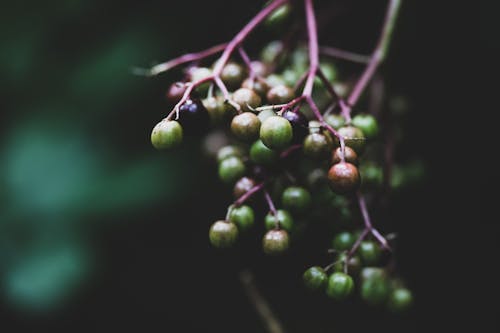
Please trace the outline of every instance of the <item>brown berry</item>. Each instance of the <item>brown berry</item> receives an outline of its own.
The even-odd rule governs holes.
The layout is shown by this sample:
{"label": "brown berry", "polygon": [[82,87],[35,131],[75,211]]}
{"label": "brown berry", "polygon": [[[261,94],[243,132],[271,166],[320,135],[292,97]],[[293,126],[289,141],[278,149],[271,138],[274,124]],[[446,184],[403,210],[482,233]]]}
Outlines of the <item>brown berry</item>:
{"label": "brown berry", "polygon": [[360,175],[358,170],[356,166],[350,163],[346,162],[342,162],[333,165],[328,172],[328,177],[330,188],[335,192],[340,194],[344,194],[349,193],[355,191],[359,187],[360,183]]}
{"label": "brown berry", "polygon": [[295,94],[293,89],[285,85],[278,85],[273,87],[268,91],[267,95],[267,99],[269,103],[274,104],[282,104],[286,103],[290,101],[294,98]]}
{"label": "brown berry", "polygon": [[[351,148],[347,146],[345,146],[344,156],[345,162],[352,163],[350,164],[358,165],[358,158],[356,152]],[[339,148],[334,149],[332,153],[332,164],[336,164],[342,161],[342,154],[341,147],[337,147]]]}

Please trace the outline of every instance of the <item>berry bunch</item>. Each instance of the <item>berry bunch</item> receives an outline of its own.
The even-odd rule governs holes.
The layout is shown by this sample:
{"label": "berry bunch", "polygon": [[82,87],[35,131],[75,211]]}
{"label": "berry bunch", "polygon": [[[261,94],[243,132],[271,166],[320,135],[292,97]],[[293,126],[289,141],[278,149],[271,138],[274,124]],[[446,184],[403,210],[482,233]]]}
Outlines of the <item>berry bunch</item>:
{"label": "berry bunch", "polygon": [[[380,40],[371,56],[365,57],[341,50],[318,47],[315,16],[312,0],[304,0],[308,42],[303,44],[276,40],[264,46],[253,60],[242,46],[246,38],[261,22],[287,22],[282,18],[295,9],[285,0],[270,1],[229,43],[215,46],[202,52],[185,55],[152,68],[149,74],[154,75],[187,63],[182,80],[171,84],[166,95],[174,109],[152,129],[151,142],[157,149],[168,149],[180,146],[184,136],[208,134],[212,128],[223,132],[224,144],[214,149],[214,158],[218,164],[218,175],[221,181],[233,190],[235,201],[228,207],[225,217],[213,223],[209,230],[209,240],[214,247],[227,248],[232,246],[259,222],[254,196],[262,195],[268,208],[261,222],[265,228],[261,242],[262,250],[268,255],[281,255],[289,249],[300,229],[307,226],[307,221],[322,216],[334,216],[338,221],[332,240],[330,251],[336,254],[336,260],[323,268],[316,266],[308,268],[303,275],[305,285],[312,290],[324,290],[329,297],[340,300],[350,297],[358,284],[362,299],[371,304],[387,304],[391,310],[406,309],[412,303],[412,294],[390,270],[382,268],[391,256],[392,249],[387,239],[372,224],[363,192],[370,190],[370,182],[374,177],[364,171],[376,157],[369,149],[379,138],[379,121],[373,114],[357,111],[354,107],[384,56],[398,7],[400,1],[390,0]],[[320,48],[341,59],[366,64],[365,69],[358,81],[352,84],[339,78],[337,64],[328,57],[320,56]],[[355,219],[355,205],[365,227],[358,231],[350,221]],[[223,54],[210,65],[202,66],[202,61],[219,52]]]}

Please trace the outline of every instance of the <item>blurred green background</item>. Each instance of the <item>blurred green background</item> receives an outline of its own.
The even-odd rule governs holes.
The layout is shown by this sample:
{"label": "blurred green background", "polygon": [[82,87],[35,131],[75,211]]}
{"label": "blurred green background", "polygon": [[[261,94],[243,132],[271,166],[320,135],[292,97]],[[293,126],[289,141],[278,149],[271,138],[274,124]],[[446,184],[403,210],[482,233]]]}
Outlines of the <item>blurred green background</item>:
{"label": "blurred green background", "polygon": [[[211,222],[220,217],[231,198],[228,190],[220,186],[213,164],[206,160],[197,140],[187,140],[182,149],[167,154],[154,151],[149,142],[150,129],[169,111],[163,94],[169,83],[178,78],[175,72],[152,79],[132,75],[130,69],[135,66],[147,67],[189,51],[196,51],[227,40],[263,5],[264,1],[179,1],[52,0],[12,2],[0,10],[0,107],[2,111],[0,127],[0,319],[5,325],[15,327],[13,331],[84,330],[96,324],[101,328],[117,329],[155,327],[168,331],[178,325],[178,332],[194,332],[217,327],[220,332],[262,332],[263,328],[238,283],[237,274],[242,267],[251,266],[279,315],[292,332],[327,332],[332,322],[328,313],[341,313],[346,320],[336,324],[340,328],[361,328],[366,322],[346,323],[362,313],[368,322],[396,328],[417,325],[416,312],[397,320],[359,304],[350,305],[349,309],[309,297],[301,290],[300,279],[294,279],[314,257],[312,252],[280,262],[269,260],[251,249],[229,254],[216,253],[208,244],[207,231]],[[417,110],[422,81],[417,68],[410,66],[422,46],[416,27],[417,14],[425,10],[410,2],[404,5],[386,72],[396,93],[407,96]],[[423,183],[397,199],[390,224],[403,235],[401,270],[424,305],[430,299],[415,263],[422,261],[414,250],[423,236],[423,213],[404,215],[417,199],[425,209],[435,208],[432,198],[422,196],[428,183]],[[367,53],[371,49],[385,1],[371,1],[368,10],[362,1],[339,1],[349,16],[330,31],[343,31],[340,37],[328,31],[319,38],[338,41],[337,45]],[[411,114],[404,129],[403,149],[429,162],[434,152],[421,149],[430,138],[417,138],[420,126],[426,124],[425,114]]]}

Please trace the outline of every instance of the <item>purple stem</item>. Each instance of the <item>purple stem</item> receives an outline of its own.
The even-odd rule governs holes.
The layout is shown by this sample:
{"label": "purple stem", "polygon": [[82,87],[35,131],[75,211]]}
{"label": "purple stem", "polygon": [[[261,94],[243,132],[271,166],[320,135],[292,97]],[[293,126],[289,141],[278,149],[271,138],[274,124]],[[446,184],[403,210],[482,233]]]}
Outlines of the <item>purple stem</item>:
{"label": "purple stem", "polygon": [[237,207],[241,205],[254,194],[264,188],[265,182],[263,182],[258,184],[253,187],[248,191],[237,199],[233,204],[233,206]]}
{"label": "purple stem", "polygon": [[319,49],[320,53],[324,55],[332,57],[350,61],[352,62],[366,64],[370,61],[370,57],[368,56],[355,53],[332,47],[325,46],[321,46]]}
{"label": "purple stem", "polygon": [[386,239],[373,227],[368,211],[365,200],[361,193],[359,191],[357,194],[359,206],[362,214],[365,226],[365,231],[370,232],[373,234],[373,235],[377,240],[385,249],[390,251],[391,249]]}

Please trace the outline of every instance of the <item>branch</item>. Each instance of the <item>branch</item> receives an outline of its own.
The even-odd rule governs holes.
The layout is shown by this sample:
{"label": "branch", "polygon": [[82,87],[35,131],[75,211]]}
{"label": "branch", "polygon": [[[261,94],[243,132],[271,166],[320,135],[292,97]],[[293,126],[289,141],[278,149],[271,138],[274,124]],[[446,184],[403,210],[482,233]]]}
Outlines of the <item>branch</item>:
{"label": "branch", "polygon": [[365,55],[363,55],[348,51],[332,47],[326,46],[321,46],[319,49],[320,54],[331,57],[345,60],[350,61],[356,63],[366,64],[370,61],[370,57]]}

